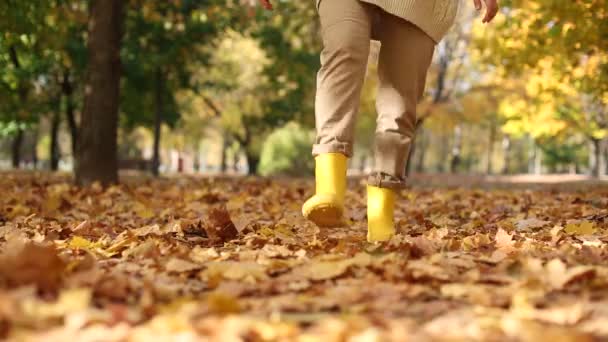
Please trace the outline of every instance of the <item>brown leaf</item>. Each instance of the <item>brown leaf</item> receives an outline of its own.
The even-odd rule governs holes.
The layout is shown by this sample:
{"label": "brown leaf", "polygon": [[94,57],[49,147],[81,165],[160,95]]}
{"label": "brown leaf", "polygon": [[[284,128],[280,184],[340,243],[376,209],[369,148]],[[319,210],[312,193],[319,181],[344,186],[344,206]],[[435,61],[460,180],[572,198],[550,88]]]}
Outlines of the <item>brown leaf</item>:
{"label": "brown leaf", "polygon": [[104,297],[115,300],[125,300],[127,297],[131,288],[129,279],[126,275],[121,273],[115,272],[116,273],[107,274],[103,275],[94,285],[94,292],[96,296]]}
{"label": "brown leaf", "polygon": [[238,313],[242,310],[237,298],[221,293],[217,292],[213,292],[207,296],[207,304],[211,312],[213,313],[222,315]]}
{"label": "brown leaf", "polygon": [[352,266],[366,266],[370,264],[372,257],[365,253],[360,253],[352,258],[348,259],[332,261],[314,261],[302,267],[295,269],[294,273],[311,280],[318,281],[333,279],[342,275]]}
{"label": "brown leaf", "polygon": [[0,256],[0,282],[4,283],[10,287],[34,284],[42,290],[55,290],[59,286],[62,279],[65,265],[64,261],[59,257],[58,252],[54,245],[29,242],[14,241],[7,243],[4,247],[4,251]]}
{"label": "brown leaf", "polygon": [[165,270],[169,272],[174,272],[178,273],[189,272],[203,268],[201,265],[196,264],[189,261],[178,258],[172,258],[165,264]]}
{"label": "brown leaf", "polygon": [[234,239],[238,236],[238,232],[224,204],[211,208],[204,222],[204,227],[207,237],[214,243],[223,243]]}

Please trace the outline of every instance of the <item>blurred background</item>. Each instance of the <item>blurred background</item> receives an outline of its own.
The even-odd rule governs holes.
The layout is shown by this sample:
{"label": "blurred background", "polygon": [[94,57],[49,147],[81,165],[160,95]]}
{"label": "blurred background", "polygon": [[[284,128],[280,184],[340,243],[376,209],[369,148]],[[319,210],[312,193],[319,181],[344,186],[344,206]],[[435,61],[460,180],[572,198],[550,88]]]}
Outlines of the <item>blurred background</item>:
{"label": "blurred background", "polygon": [[[128,0],[4,0],[0,2],[0,169],[57,170],[71,172],[81,159],[92,158],[91,140],[117,156],[115,162],[100,154],[93,156],[93,164],[153,174],[209,174],[312,175],[313,159],[310,153],[314,132],[314,96],[320,49],[319,26],[314,0],[276,0],[274,11],[263,11],[254,1]],[[457,24],[437,47],[424,98],[419,108],[418,132],[408,169],[408,174],[538,175],[565,174],[599,178],[608,173],[608,0],[501,0],[501,12],[491,25],[483,25],[470,0],[463,0]],[[375,123],[375,59],[379,46],[374,42],[357,127],[356,155],[350,161],[351,174],[363,174],[372,168],[372,146]],[[122,67],[106,70],[97,65],[113,48],[103,42],[115,42]],[[114,76],[118,82],[101,87],[90,79]],[[105,24],[100,18],[112,16],[107,31],[94,31]],[[104,107],[106,103],[118,107],[116,117]],[[107,141],[88,139],[96,133],[107,137]],[[94,122],[117,122],[107,128]],[[113,99],[111,88],[118,88],[119,96]],[[111,143],[115,133],[118,145]]]}

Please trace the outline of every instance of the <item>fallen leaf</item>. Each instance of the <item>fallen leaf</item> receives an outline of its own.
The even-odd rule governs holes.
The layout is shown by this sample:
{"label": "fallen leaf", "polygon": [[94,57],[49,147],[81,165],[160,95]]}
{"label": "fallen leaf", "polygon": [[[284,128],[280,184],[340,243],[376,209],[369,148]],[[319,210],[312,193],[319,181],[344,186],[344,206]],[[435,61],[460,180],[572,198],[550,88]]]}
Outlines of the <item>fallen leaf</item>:
{"label": "fallen leaf", "polygon": [[365,267],[371,263],[371,256],[366,253],[358,253],[353,258],[333,261],[324,261],[314,260],[310,263],[298,268],[294,269],[294,273],[311,280],[316,281],[328,280],[336,278],[344,274],[350,267],[355,266]]}
{"label": "fallen leaf", "polygon": [[515,249],[514,244],[515,246],[515,242],[513,238],[514,234],[510,234],[501,228],[500,227],[497,231],[495,238],[496,243],[496,247],[501,250],[508,254],[509,253],[514,251]]}
{"label": "fallen leaf", "polygon": [[17,241],[4,246],[4,251],[0,256],[0,282],[5,282],[12,286],[18,286],[34,284],[43,290],[54,290],[59,286],[63,276],[63,271],[66,264],[59,256],[57,249],[52,245]]}
{"label": "fallen leaf", "polygon": [[223,243],[236,238],[238,234],[238,232],[224,204],[212,208],[204,221],[204,228],[207,236],[213,243]]}
{"label": "fallen leaf", "polygon": [[267,278],[266,270],[265,267],[255,262],[244,262],[222,261],[210,262],[206,265],[207,268],[201,272],[201,277],[205,280],[210,281],[212,286],[218,284],[222,279],[235,280],[246,280],[253,282]]}
{"label": "fallen leaf", "polygon": [[154,211],[153,210],[142,203],[141,202],[137,202],[134,207],[134,210],[136,214],[140,217],[144,219],[148,219],[154,217],[155,215]]}
{"label": "fallen leaf", "polygon": [[581,221],[583,222],[575,223],[571,223],[567,224],[564,230],[567,233],[573,235],[591,235],[596,233],[595,223],[588,221]]}
{"label": "fallen leaf", "polygon": [[534,217],[526,219],[520,220],[516,222],[516,228],[519,230],[523,230],[536,229],[541,228],[551,223],[550,221],[541,220],[535,217]]}
{"label": "fallen leaf", "polygon": [[21,302],[20,307],[22,314],[33,320],[45,320],[51,318],[59,318],[67,314],[73,314],[79,311],[85,310],[89,307],[92,295],[91,290],[86,288],[74,288],[61,291],[57,300],[49,303],[35,298],[30,298]]}
{"label": "fallen leaf", "polygon": [[79,236],[75,236],[69,241],[68,246],[69,248],[78,249],[85,249],[93,251],[94,250],[101,247],[102,245],[101,243],[97,242],[93,242],[83,237]]}
{"label": "fallen leaf", "polygon": [[547,273],[547,280],[553,288],[559,290],[572,283],[579,280],[595,276],[596,272],[596,268],[592,266],[588,266],[580,265],[569,268],[559,259],[553,259],[544,266]]}
{"label": "fallen leaf", "polygon": [[189,261],[174,257],[169,260],[165,265],[165,270],[169,272],[183,273],[201,269],[203,266],[196,264]]}
{"label": "fallen leaf", "polygon": [[212,313],[222,315],[233,314],[241,312],[242,310],[237,298],[221,293],[217,292],[213,292],[206,297],[206,301],[209,308]]}

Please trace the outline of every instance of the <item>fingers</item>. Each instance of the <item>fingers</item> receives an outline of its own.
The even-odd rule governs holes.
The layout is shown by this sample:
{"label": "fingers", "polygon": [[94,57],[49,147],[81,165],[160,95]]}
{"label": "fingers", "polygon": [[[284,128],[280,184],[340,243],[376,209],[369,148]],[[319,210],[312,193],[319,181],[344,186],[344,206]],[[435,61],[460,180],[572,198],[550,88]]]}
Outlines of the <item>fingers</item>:
{"label": "fingers", "polygon": [[273,8],[272,3],[271,5],[270,0],[260,0],[260,2],[264,8],[268,10],[272,10]]}
{"label": "fingers", "polygon": [[478,11],[482,9],[482,4],[481,0],[474,0],[474,5],[476,10]]}
{"label": "fingers", "polygon": [[482,21],[484,23],[488,23],[493,20],[496,15],[498,11],[498,7],[497,0],[485,0],[486,6],[486,12],[484,17]]}

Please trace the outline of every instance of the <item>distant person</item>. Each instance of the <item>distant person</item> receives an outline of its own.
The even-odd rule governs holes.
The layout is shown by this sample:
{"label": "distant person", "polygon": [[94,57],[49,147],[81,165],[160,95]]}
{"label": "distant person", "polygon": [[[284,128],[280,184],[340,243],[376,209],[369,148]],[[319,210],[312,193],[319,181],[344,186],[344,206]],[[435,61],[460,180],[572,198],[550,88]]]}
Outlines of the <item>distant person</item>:
{"label": "distant person", "polygon": [[[368,61],[371,40],[381,41],[378,65],[379,85],[376,106],[378,114],[374,148],[375,162],[374,172],[369,177],[367,191],[368,242],[389,240],[394,233],[394,208],[397,190],[404,188],[406,163],[415,133],[417,103],[423,94],[427,71],[431,62],[435,46],[443,37],[452,25],[456,16],[459,0],[317,0],[324,49],[321,54],[321,67],[317,76],[317,90],[315,108],[317,137],[313,149],[316,166],[316,194],[305,203],[302,210],[304,216],[322,227],[339,226],[343,221],[344,203],[346,187],[347,160],[353,153],[353,133]],[[491,22],[498,10],[497,0],[484,0],[486,7],[484,23]],[[270,0],[259,0],[265,8],[272,9]],[[476,10],[482,10],[482,0],[474,0]]]}

